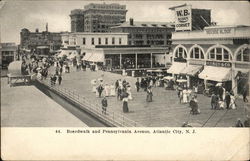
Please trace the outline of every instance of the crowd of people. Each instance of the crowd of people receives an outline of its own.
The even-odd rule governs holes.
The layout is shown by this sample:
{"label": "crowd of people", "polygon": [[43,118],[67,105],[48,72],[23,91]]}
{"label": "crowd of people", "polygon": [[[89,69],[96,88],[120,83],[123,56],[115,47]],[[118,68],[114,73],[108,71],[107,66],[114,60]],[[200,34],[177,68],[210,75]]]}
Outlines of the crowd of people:
{"label": "crowd of people", "polygon": [[[188,104],[191,109],[190,114],[196,115],[201,113],[199,108],[197,94],[198,90],[194,88],[194,89],[187,88],[185,84],[178,83],[173,80],[164,80],[162,76],[145,76],[137,79],[135,86],[137,92],[143,91],[146,92],[145,102],[153,102],[153,88],[158,87],[165,87],[165,89],[171,89],[177,91],[177,95],[181,104]],[[57,59],[51,60],[50,58],[44,59],[40,61],[32,57],[29,58],[23,57],[22,72],[25,73],[36,74],[37,78],[42,80],[47,79],[50,74],[51,85],[55,86],[56,84],[61,85],[62,81],[62,73],[70,73],[70,66],[68,62],[62,59]],[[106,97],[116,97],[118,101],[122,101],[122,111],[125,113],[129,112],[129,101],[133,100],[131,89],[132,85],[128,81],[119,79],[114,82],[109,84],[103,81],[103,75],[99,78],[91,81],[92,88],[92,92],[98,97],[103,98],[101,102],[102,108],[102,113],[107,114],[108,101]],[[235,99],[236,99],[233,92],[226,91],[223,85],[218,85],[215,89],[212,94],[211,99],[211,110],[228,109],[236,109],[237,107]],[[73,63],[73,68],[75,67],[77,71],[81,70],[86,71],[88,65],[82,61],[79,63]],[[245,126],[245,122],[243,123],[238,119],[235,126],[237,127],[241,127]],[[248,101],[246,96],[248,95],[247,90],[243,94],[243,101],[246,102]],[[54,65],[55,73],[49,73],[49,68]],[[96,66],[90,66],[92,71],[95,71]],[[188,127],[188,121],[183,126]]]}

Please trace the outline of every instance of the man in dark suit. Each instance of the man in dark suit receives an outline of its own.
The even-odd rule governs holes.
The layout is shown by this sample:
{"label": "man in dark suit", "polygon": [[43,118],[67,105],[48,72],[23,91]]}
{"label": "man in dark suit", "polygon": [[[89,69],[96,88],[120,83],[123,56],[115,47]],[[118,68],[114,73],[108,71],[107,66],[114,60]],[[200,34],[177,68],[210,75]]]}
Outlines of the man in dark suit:
{"label": "man in dark suit", "polygon": [[231,101],[231,97],[229,93],[230,92],[226,92],[225,100],[226,104],[226,109],[229,109],[229,106]]}

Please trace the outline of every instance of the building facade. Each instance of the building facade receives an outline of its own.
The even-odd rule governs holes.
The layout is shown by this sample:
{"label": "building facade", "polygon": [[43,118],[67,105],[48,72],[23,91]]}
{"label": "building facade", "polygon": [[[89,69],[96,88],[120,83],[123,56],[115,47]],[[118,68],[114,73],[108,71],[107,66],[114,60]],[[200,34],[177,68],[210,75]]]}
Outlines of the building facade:
{"label": "building facade", "polygon": [[84,57],[83,56],[83,60],[91,62],[100,62],[104,64],[107,68],[112,70],[113,71],[120,71],[124,69],[127,71],[137,71],[149,69],[164,69],[166,68],[166,64],[170,62],[169,51],[168,47],[164,47],[136,46],[124,45],[126,46],[97,46],[96,48],[92,49],[86,49],[85,52],[86,53]]}
{"label": "building facade", "polygon": [[210,27],[205,27],[203,31],[174,32],[172,37],[173,43],[173,50],[172,55],[174,60],[170,72],[177,75],[181,75],[182,74],[187,76],[190,87],[198,81],[204,81],[205,86],[207,82],[215,84],[214,83],[222,82],[225,86],[228,91],[232,90],[235,93],[241,93],[243,88],[249,88],[248,81],[249,83],[250,57],[250,26],[214,26]]}
{"label": "building facade", "polygon": [[102,3],[104,4],[102,4],[91,3],[85,6],[84,5],[84,9],[79,9],[71,11],[70,18],[71,16],[71,32],[108,32],[109,28],[118,24],[122,23],[126,21],[126,15],[127,11],[126,9],[126,5],[121,5],[116,3],[108,4]]}
{"label": "building facade", "polygon": [[40,32],[39,32],[37,28],[36,32],[31,32],[27,29],[25,28],[21,30],[20,35],[20,45],[21,49],[28,49],[34,51],[36,51],[37,47],[42,46],[49,48],[52,51],[60,49],[62,43],[61,42],[61,33],[52,32],[48,32],[48,30],[46,26],[46,31]]}
{"label": "building facade", "polygon": [[129,33],[128,38],[128,44],[131,45],[151,45],[162,46],[171,45],[171,34],[174,30],[174,28],[173,23],[155,22],[136,22],[135,23],[133,19],[130,19],[129,22],[126,22],[118,26],[112,27],[110,29],[111,33],[112,32]]}
{"label": "building facade", "polygon": [[92,49],[96,47],[98,45],[111,45],[109,46],[116,45],[127,45],[127,40],[128,34],[126,33],[96,33],[82,32],[78,32],[76,33],[65,33],[61,34],[62,38],[62,45],[65,49],[66,48],[74,46],[81,49],[82,51],[85,49]]}
{"label": "building facade", "polygon": [[9,64],[11,62],[15,60],[16,60],[18,47],[17,46],[15,43],[0,43],[0,53],[1,53],[0,57],[1,67],[3,68],[7,68],[7,67]]}
{"label": "building facade", "polygon": [[84,32],[84,11],[80,9],[74,9],[76,10],[72,10],[70,15],[71,23],[71,32]]}

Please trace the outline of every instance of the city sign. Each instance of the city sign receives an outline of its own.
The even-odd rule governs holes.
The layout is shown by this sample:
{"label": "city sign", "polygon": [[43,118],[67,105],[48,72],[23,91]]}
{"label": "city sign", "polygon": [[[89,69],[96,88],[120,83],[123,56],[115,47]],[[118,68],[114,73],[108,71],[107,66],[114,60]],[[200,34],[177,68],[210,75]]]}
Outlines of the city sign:
{"label": "city sign", "polygon": [[213,28],[211,29],[206,29],[206,33],[209,34],[230,34],[232,31],[231,32],[232,28]]}
{"label": "city sign", "polygon": [[229,68],[233,65],[229,62],[224,62],[210,61],[206,61],[206,65],[209,66],[223,67],[225,67]]}
{"label": "city sign", "polygon": [[175,31],[181,31],[186,30],[191,31],[192,27],[192,23],[190,22],[192,22],[191,15],[192,17],[191,10],[191,5],[187,5],[189,6],[180,7],[176,8],[175,11]]}

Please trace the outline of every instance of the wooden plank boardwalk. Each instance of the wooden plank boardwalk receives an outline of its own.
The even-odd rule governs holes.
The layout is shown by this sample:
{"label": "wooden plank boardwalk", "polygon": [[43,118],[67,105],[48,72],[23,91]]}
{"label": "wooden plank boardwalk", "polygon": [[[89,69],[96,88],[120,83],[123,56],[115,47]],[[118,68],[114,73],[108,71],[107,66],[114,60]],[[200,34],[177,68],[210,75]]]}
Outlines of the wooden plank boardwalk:
{"label": "wooden plank boardwalk", "polygon": [[129,113],[122,113],[122,101],[118,101],[116,97],[107,97],[108,101],[108,110],[111,110],[117,113],[121,113],[128,118],[133,120],[146,127],[179,127],[184,123],[182,122],[188,121],[195,126],[200,127],[200,126],[211,127],[217,126],[220,127],[227,127],[234,126],[235,122],[237,118],[242,118],[244,121],[246,114],[244,108],[243,102],[241,99],[237,99],[237,103],[238,107],[236,110],[217,110],[215,111],[210,109],[210,98],[202,95],[198,95],[198,100],[201,114],[197,115],[190,115],[189,113],[190,109],[187,104],[180,104],[177,95],[176,91],[170,90],[166,90],[160,87],[153,87],[153,102],[146,102],[146,92],[140,90],[140,92],[136,92],[135,86],[136,78],[132,77],[124,76],[108,72],[98,71],[93,72],[88,70],[86,71],[74,71],[70,73],[63,74],[63,80],[61,86],[65,88],[72,90],[81,95],[85,96],[89,101],[93,103],[97,103],[101,104],[101,98],[97,98],[92,91],[91,80],[100,78],[102,75],[104,80],[104,84],[114,84],[117,79],[124,79],[130,83],[131,87],[132,94],[133,100],[129,101]]}

